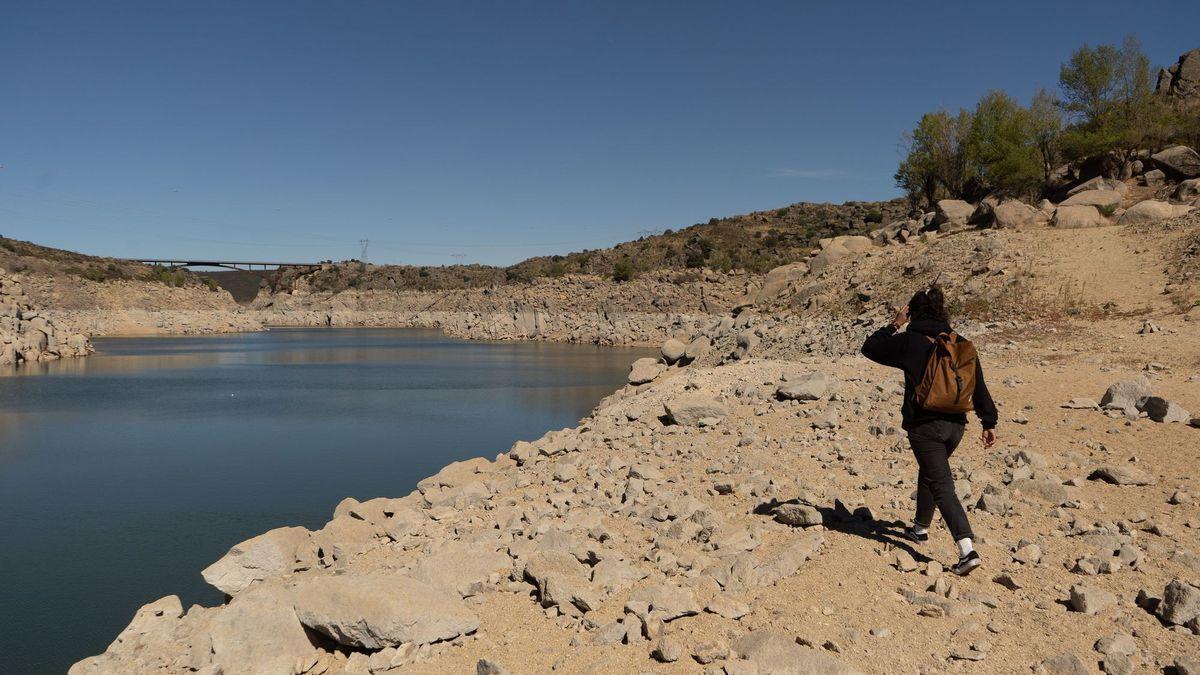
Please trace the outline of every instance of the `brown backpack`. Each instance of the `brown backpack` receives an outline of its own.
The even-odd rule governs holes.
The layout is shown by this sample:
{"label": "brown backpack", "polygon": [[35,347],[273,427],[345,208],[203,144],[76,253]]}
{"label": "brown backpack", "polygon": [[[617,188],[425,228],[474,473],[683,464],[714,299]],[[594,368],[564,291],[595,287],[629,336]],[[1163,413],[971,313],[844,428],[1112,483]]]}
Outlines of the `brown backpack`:
{"label": "brown backpack", "polygon": [[925,336],[934,345],[927,362],[924,374],[915,391],[916,404],[924,410],[942,413],[965,413],[973,410],[973,394],[975,383],[977,352],[975,346],[968,340],[962,338],[953,332],[939,334],[936,338]]}

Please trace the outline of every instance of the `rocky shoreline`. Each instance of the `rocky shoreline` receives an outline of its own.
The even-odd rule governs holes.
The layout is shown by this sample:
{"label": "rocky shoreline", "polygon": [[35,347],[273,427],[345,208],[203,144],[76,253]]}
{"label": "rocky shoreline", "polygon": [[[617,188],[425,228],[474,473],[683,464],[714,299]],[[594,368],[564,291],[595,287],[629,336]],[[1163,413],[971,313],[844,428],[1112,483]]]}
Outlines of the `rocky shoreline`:
{"label": "rocky shoreline", "polygon": [[92,352],[92,347],[85,333],[66,328],[50,314],[36,309],[17,278],[0,272],[0,367],[56,360],[60,358],[83,356]]}
{"label": "rocky shoreline", "polygon": [[1116,361],[1137,363],[1168,352],[1144,386],[1193,410],[1196,350],[1182,321],[1169,320],[1134,343],[1116,346],[1118,335],[1137,334],[1131,321],[1112,322],[1071,333],[1078,350],[1063,358],[1055,339],[1011,341],[997,325],[981,343],[1002,408],[1002,443],[991,450],[965,449],[957,482],[980,536],[987,567],[967,579],[948,576],[949,541],[913,548],[898,536],[898,522],[909,516],[913,477],[898,419],[899,378],[838,346],[860,338],[868,326],[849,322],[819,338],[778,338],[804,326],[771,317],[709,320],[700,334],[677,333],[654,372],[606,398],[580,425],[517,444],[502,455],[451,464],[403,497],[343,500],[322,530],[282,527],[237,545],[202,572],[206,580],[231,598],[224,606],[184,608],[174,595],[145,605],[104,654],[76,663],[71,673],[162,672],[240,673],[531,672],[852,672],[957,670],[966,663],[993,673],[1033,667],[1043,672],[1130,672],[1147,667],[1193,673],[1200,621],[1200,511],[1190,455],[1200,431],[1183,422],[1156,422],[1144,411],[1074,405],[1078,396],[1101,398]]}

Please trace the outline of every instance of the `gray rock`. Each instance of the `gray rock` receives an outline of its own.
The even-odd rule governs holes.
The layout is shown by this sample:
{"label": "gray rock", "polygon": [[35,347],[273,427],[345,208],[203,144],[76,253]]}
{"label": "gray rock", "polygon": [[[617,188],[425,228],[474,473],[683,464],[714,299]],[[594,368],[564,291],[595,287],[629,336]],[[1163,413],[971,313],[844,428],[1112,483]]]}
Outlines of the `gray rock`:
{"label": "gray rock", "polygon": [[1200,154],[1187,146],[1177,145],[1165,149],[1152,155],[1151,159],[1166,171],[1183,178],[1193,178],[1200,177]]}
{"label": "gray rock", "polygon": [[1151,420],[1164,423],[1181,422],[1187,422],[1191,416],[1190,412],[1173,402],[1158,396],[1148,396],[1140,399],[1138,409],[1146,413]]}
{"label": "gray rock", "polygon": [[1132,226],[1150,224],[1163,220],[1185,215],[1195,208],[1188,205],[1176,205],[1154,200],[1147,200],[1138,203],[1126,210],[1117,223],[1123,226]]}
{"label": "gray rock", "polygon": [[1046,675],[1091,675],[1091,672],[1083,660],[1073,653],[1065,652],[1054,656],[1048,657],[1041,662],[1035,672]]}
{"label": "gray rock", "polygon": [[315,650],[291,604],[292,594],[282,589],[256,586],[234,597],[232,601],[215,613],[208,630],[213,664],[225,673],[290,674],[298,658],[312,654]]}
{"label": "gray rock", "polygon": [[1133,636],[1127,633],[1118,633],[1113,635],[1099,639],[1094,646],[1095,650],[1100,653],[1106,655],[1116,653],[1128,655],[1133,655],[1138,651]]}
{"label": "gray rock", "polygon": [[856,668],[824,652],[800,645],[795,640],[776,633],[761,630],[751,632],[735,640],[731,646],[732,653],[741,659],[752,662],[757,668],[757,673],[788,674],[805,674],[848,675],[860,672]]}
{"label": "gray rock", "polygon": [[1030,478],[1012,481],[1009,487],[1013,490],[1027,496],[1031,496],[1046,502],[1057,505],[1069,500],[1070,496],[1066,487],[1056,480],[1044,478]]}
{"label": "gray rock", "polygon": [[1175,668],[1176,675],[1200,675],[1200,657],[1188,655],[1180,655],[1175,658],[1173,664]]}
{"label": "gray rock", "polygon": [[682,648],[676,640],[667,636],[663,636],[659,641],[652,654],[654,658],[663,663],[672,663],[678,661],[681,657],[683,653]]}
{"label": "gray rock", "polygon": [[1082,584],[1074,584],[1070,590],[1069,606],[1075,611],[1090,615],[1099,614],[1116,605],[1117,597],[1113,594],[1103,589]]}
{"label": "gray rock", "polygon": [[508,675],[509,671],[498,664],[488,659],[480,659],[476,665],[476,675]]}
{"label": "gray rock", "polygon": [[969,203],[961,200],[945,199],[936,202],[933,223],[943,230],[955,227],[961,227],[966,225],[974,213],[976,207]]}
{"label": "gray rock", "polygon": [[728,409],[722,404],[711,398],[699,395],[683,395],[672,399],[663,404],[669,419],[676,424],[684,426],[699,426],[701,420],[724,419],[729,413]]}
{"label": "gray rock", "polygon": [[1151,383],[1143,376],[1128,380],[1118,381],[1109,386],[1100,401],[1102,407],[1121,410],[1134,413],[1138,412],[1138,404],[1141,399],[1151,396]]}
{"label": "gray rock", "polygon": [[749,605],[725,595],[720,595],[715,598],[705,607],[705,611],[726,618],[736,620],[749,613],[750,609]]}
{"label": "gray rock", "polygon": [[695,598],[691,590],[668,584],[664,584],[637,590],[629,596],[630,602],[646,605],[656,615],[662,620],[668,622],[681,617],[695,615],[701,611],[701,607]]}
{"label": "gray rock", "polygon": [[825,396],[829,387],[828,379],[823,372],[812,372],[798,375],[790,375],[786,377],[786,381],[778,387],[776,393],[779,398],[785,400],[818,400]]}
{"label": "gray rock", "polygon": [[630,384],[635,385],[647,384],[657,378],[660,374],[666,370],[666,366],[657,359],[650,357],[644,357],[636,360],[632,365],[627,379]]}
{"label": "gray rock", "polygon": [[782,294],[792,282],[800,281],[808,272],[808,265],[802,262],[797,262],[775,268],[769,271],[764,279],[763,286],[755,298],[758,303],[768,302]]}
{"label": "gray rock", "polygon": [[1179,185],[1173,195],[1176,200],[1187,202],[1191,202],[1200,196],[1200,178],[1182,181]]}
{"label": "gray rock", "polygon": [[1106,465],[1093,470],[1087,477],[1091,480],[1099,480],[1118,485],[1132,485],[1137,486],[1153,484],[1154,478],[1142,470],[1126,465]]}
{"label": "gray rock", "polygon": [[411,574],[413,578],[437,589],[466,597],[473,594],[472,589],[478,584],[486,584],[493,575],[507,577],[513,566],[512,561],[507,554],[497,551],[489,545],[453,542],[442,548],[421,558],[413,568]]}
{"label": "gray rock", "polygon": [[327,636],[342,645],[367,649],[377,649],[409,643],[423,644],[447,640],[476,631],[480,621],[458,597],[408,577],[398,575],[370,574],[313,577],[300,582],[293,589],[293,603],[297,617],[303,625]]}
{"label": "gray rock", "polygon": [[1080,205],[1064,206],[1060,205],[1055,211],[1052,223],[1056,228],[1069,229],[1099,227],[1104,225],[1108,222],[1095,207],[1090,205]]}
{"label": "gray rock", "polygon": [[677,339],[671,338],[664,342],[660,350],[663,358],[668,364],[674,364],[684,357],[687,349],[686,345]]}
{"label": "gray rock", "polygon": [[1122,201],[1122,194],[1114,190],[1096,189],[1078,192],[1062,202],[1058,208],[1070,206],[1087,205],[1095,207],[1102,215],[1111,216]]}
{"label": "gray rock", "polygon": [[224,556],[202,571],[202,576],[206,582],[231,597],[242,591],[255,582],[287,574],[314,566],[316,562],[316,552],[311,540],[311,533],[303,527],[285,527],[272,530],[236,545]]}
{"label": "gray rock", "polygon": [[1002,229],[1025,229],[1033,227],[1037,224],[1040,211],[1018,200],[1005,200],[992,209],[993,226]]}
{"label": "gray rock", "polygon": [[1164,621],[1174,625],[1183,625],[1200,617],[1200,590],[1193,586],[1179,579],[1174,579],[1164,588],[1163,597],[1157,609],[1158,616]]}
{"label": "gray rock", "polygon": [[774,519],[778,522],[795,527],[809,527],[823,524],[823,515],[819,510],[812,506],[800,503],[784,503],[774,508]]}
{"label": "gray rock", "polygon": [[685,352],[685,357],[689,362],[694,361],[704,356],[710,351],[712,342],[710,338],[702,335],[697,337],[688,343]]}
{"label": "gray rock", "polygon": [[181,602],[178,596],[170,595],[148,604],[138,609],[129,625],[122,631],[108,648],[105,653],[119,654],[141,650],[148,646],[168,640],[183,614]]}
{"label": "gray rock", "polygon": [[526,564],[525,575],[533,581],[537,587],[541,604],[545,607],[557,606],[566,613],[576,614],[591,611],[597,608],[600,602],[600,593],[589,584],[589,570],[572,555],[564,551],[551,550],[538,552]]}

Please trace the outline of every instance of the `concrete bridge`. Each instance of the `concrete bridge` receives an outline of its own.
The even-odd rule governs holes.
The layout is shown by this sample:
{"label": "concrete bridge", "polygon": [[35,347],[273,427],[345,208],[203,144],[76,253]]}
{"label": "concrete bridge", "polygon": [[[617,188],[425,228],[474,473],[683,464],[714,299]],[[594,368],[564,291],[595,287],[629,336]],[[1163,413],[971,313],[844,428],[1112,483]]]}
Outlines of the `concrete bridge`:
{"label": "concrete bridge", "polygon": [[234,261],[193,259],[166,259],[144,258],[142,259],[128,259],[128,261],[151,265],[171,268],[186,267],[215,267],[248,272],[277,270],[283,268],[297,268],[311,270],[320,268],[321,263],[270,262],[266,261]]}

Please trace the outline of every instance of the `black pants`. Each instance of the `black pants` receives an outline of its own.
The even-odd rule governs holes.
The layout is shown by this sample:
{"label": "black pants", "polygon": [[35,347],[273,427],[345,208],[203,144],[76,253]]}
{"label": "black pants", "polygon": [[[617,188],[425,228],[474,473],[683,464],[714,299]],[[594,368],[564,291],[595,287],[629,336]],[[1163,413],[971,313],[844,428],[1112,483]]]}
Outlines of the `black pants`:
{"label": "black pants", "polygon": [[942,515],[955,541],[973,536],[965,511],[955,492],[954,481],[949,462],[949,458],[961,441],[965,430],[965,425],[943,420],[933,420],[922,423],[908,431],[909,441],[919,465],[916,514],[915,523],[928,527],[932,522],[935,504]]}

